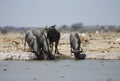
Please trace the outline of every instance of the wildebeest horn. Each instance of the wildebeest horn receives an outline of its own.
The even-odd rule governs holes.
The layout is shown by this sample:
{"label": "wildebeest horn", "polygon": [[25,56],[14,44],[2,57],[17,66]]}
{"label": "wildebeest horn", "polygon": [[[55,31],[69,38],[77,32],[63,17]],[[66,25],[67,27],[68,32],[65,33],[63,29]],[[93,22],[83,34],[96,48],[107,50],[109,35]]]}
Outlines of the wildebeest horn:
{"label": "wildebeest horn", "polygon": [[55,28],[56,24],[54,25],[50,26],[54,28]]}

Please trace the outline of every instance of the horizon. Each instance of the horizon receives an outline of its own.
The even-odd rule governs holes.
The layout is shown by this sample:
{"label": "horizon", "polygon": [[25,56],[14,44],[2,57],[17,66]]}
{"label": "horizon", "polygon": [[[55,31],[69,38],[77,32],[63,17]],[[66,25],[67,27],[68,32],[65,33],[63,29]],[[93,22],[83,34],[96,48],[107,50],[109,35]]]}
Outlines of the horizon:
{"label": "horizon", "polygon": [[0,19],[0,26],[4,27],[5,26],[24,27],[45,27],[46,25],[50,26],[55,24],[58,26],[67,25],[69,26],[75,23],[79,23],[79,22],[83,23],[84,26],[89,25],[87,26],[96,25],[109,25],[120,26],[120,5],[120,0],[58,0],[60,1],[52,0],[14,0],[0,0],[0,12],[1,10]]}

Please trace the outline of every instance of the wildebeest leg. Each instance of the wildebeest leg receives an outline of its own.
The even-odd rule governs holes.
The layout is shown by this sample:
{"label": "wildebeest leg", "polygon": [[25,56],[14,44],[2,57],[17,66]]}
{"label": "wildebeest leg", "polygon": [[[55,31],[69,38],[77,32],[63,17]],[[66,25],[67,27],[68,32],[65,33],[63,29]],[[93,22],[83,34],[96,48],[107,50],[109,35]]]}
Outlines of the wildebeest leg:
{"label": "wildebeest leg", "polygon": [[25,38],[24,47],[24,52],[26,49],[26,40]]}
{"label": "wildebeest leg", "polygon": [[76,60],[80,60],[80,58],[79,53],[74,53],[74,56]]}
{"label": "wildebeest leg", "polygon": [[58,47],[58,42],[59,41],[55,42],[55,53],[60,54],[57,47]]}
{"label": "wildebeest leg", "polygon": [[31,45],[29,45],[29,50],[30,52],[34,52]]}
{"label": "wildebeest leg", "polygon": [[71,55],[72,57],[72,52],[73,54],[72,49],[72,47],[70,51],[71,51]]}
{"label": "wildebeest leg", "polygon": [[53,42],[50,42],[50,49],[52,53],[53,50]]}
{"label": "wildebeest leg", "polygon": [[53,41],[51,44],[51,49],[53,52]]}
{"label": "wildebeest leg", "polygon": [[80,50],[81,54],[83,51],[83,49],[81,47]]}

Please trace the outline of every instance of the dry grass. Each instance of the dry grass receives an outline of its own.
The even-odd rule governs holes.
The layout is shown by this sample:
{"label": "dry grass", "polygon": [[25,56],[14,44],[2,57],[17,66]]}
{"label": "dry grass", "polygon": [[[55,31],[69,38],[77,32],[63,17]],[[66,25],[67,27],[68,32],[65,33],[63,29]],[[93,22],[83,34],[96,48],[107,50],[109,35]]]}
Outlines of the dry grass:
{"label": "dry grass", "polygon": [[[120,52],[120,33],[104,33],[98,34],[92,33],[88,33],[85,35],[87,36],[82,38],[81,33],[80,36],[81,37],[83,41],[82,41],[82,47],[84,51],[84,53],[88,55],[88,59],[89,57],[89,53],[90,55],[95,54],[119,54]],[[9,33],[5,35],[1,34],[0,35],[0,52],[7,53],[12,53],[16,52],[14,53],[21,52],[27,52],[29,50],[27,45],[26,47],[26,51],[24,51],[24,34],[18,33]],[[58,48],[59,48],[60,53],[69,57],[71,55],[70,50],[69,37],[70,33],[63,33],[62,32],[61,37]],[[88,40],[86,41],[83,40]],[[63,58],[65,57],[60,57]]]}
{"label": "dry grass", "polygon": [[[91,37],[91,39],[87,33],[86,38],[85,37],[83,38],[89,40],[87,41],[83,41],[82,43],[82,47],[85,53],[120,53],[120,41],[118,41],[116,40],[120,38],[120,33],[104,33],[100,34],[90,33]],[[68,53],[70,54],[69,50],[70,52],[69,37],[69,33],[67,33],[65,38],[60,40],[60,44],[59,48],[61,52],[63,52],[64,55],[64,51],[66,53]]]}

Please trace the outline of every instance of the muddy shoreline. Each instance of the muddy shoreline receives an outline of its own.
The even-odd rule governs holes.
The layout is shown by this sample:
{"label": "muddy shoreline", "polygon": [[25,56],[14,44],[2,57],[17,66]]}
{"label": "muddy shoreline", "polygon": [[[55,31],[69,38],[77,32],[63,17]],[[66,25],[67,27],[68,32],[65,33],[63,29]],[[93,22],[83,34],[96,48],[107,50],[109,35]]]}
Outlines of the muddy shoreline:
{"label": "muddy shoreline", "polygon": [[[33,54],[35,53],[27,52],[14,52],[8,53],[0,52],[0,61],[9,60],[33,60],[37,57]],[[85,59],[88,60],[88,59],[95,60],[120,60],[120,54],[118,53],[82,53],[85,55]],[[54,56],[56,57],[56,60],[61,60],[70,59],[74,59],[74,56],[72,56],[69,54],[70,55],[66,54],[68,55],[63,54],[62,56],[59,56],[55,54]]]}

